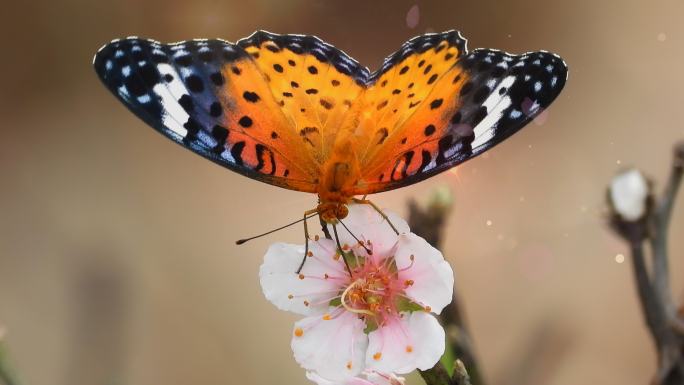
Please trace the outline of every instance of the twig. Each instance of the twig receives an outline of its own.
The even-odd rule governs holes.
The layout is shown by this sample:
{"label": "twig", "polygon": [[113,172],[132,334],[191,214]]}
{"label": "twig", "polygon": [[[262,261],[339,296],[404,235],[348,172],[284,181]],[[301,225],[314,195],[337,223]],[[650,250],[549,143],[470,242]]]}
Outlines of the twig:
{"label": "twig", "polygon": [[671,172],[664,193],[653,216],[653,225],[654,229],[652,239],[654,284],[655,290],[665,308],[668,318],[675,318],[676,309],[671,297],[669,273],[669,265],[667,253],[667,247],[669,224],[671,219],[673,206],[681,183],[684,170],[684,142],[676,146]]}
{"label": "twig", "polygon": [[637,286],[637,290],[647,326],[657,346],[660,346],[665,338],[663,331],[666,324],[659,297],[656,295],[655,290],[650,280],[645,260],[643,246],[643,240],[631,239],[630,246],[632,257],[632,263],[634,276]]}
{"label": "twig", "polygon": [[452,377],[455,385],[471,385],[470,377],[463,363],[460,359],[457,359],[454,364],[454,372]]}
{"label": "twig", "polygon": [[0,341],[0,384],[7,385],[19,385],[19,382],[13,372],[10,368],[7,362],[7,355],[4,347]]}
{"label": "twig", "polygon": [[[669,227],[675,200],[684,174],[684,141],[675,146],[674,157],[670,175],[662,196],[655,205],[655,209],[646,211],[641,219],[635,220],[626,220],[617,211],[612,214],[612,227],[629,243],[632,256],[633,268],[638,293],[647,326],[654,340],[658,353],[658,371],[656,375],[655,383],[661,385],[684,385],[684,320],[681,319],[671,295],[667,244]],[[646,240],[650,241],[652,262],[652,275],[648,271],[643,245]]]}
{"label": "twig", "polygon": [[[479,385],[484,384],[472,347],[470,334],[467,328],[462,306],[455,289],[452,302],[442,311],[440,318],[447,332],[447,338],[448,342],[447,349],[451,348],[455,356],[458,360],[454,367],[452,383],[470,385],[472,377],[472,383]],[[414,201],[408,202],[409,210],[408,223],[413,232],[427,240],[430,244],[439,249],[445,222],[450,210],[450,202],[448,198],[445,199],[444,193],[438,191],[424,210]],[[459,362],[463,369],[460,373],[457,366]],[[464,371],[467,367],[470,374]],[[462,377],[464,372],[467,377]],[[443,367],[440,362],[439,366]]]}
{"label": "twig", "polygon": [[434,367],[425,371],[418,370],[420,374],[424,380],[428,385],[456,385],[452,381],[447,371],[444,367],[440,361]]}

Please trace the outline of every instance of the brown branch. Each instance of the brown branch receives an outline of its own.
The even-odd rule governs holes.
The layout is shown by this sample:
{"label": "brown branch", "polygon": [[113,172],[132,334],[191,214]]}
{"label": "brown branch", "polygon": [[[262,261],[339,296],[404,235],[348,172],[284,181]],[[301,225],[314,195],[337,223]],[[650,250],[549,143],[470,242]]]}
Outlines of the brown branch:
{"label": "brown branch", "polygon": [[455,385],[471,385],[470,377],[463,363],[460,359],[457,359],[454,364],[454,372],[452,377]]}
{"label": "brown branch", "polygon": [[[440,319],[446,330],[448,343],[447,349],[451,348],[455,356],[458,360],[454,367],[454,376],[451,382],[470,385],[472,377],[472,383],[479,385],[484,384],[474,352],[465,319],[462,304],[455,289],[454,291],[453,301],[441,312]],[[433,196],[430,203],[423,209],[414,200],[408,203],[409,213],[408,220],[409,226],[414,233],[422,237],[435,247],[440,248],[445,223],[451,208],[450,197],[445,197],[445,193],[437,191]],[[463,370],[459,373],[457,364],[461,366]],[[468,373],[464,369],[468,367]]]}
{"label": "brown branch", "polygon": [[[634,221],[625,220],[615,211],[612,216],[612,227],[628,242],[632,256],[632,265],[638,293],[645,320],[658,352],[658,371],[656,375],[655,383],[661,385],[684,385],[684,320],[681,319],[671,295],[669,271],[669,260],[667,247],[669,227],[675,200],[684,174],[684,141],[675,146],[674,157],[670,175],[662,197],[655,203],[655,209],[647,211],[641,219]],[[646,240],[650,240],[652,263],[652,275],[648,270],[643,245]]]}
{"label": "brown branch", "polygon": [[452,381],[447,371],[444,367],[441,362],[437,362],[437,364],[432,368],[425,371],[419,370],[420,374],[424,380],[428,385],[455,385]]}

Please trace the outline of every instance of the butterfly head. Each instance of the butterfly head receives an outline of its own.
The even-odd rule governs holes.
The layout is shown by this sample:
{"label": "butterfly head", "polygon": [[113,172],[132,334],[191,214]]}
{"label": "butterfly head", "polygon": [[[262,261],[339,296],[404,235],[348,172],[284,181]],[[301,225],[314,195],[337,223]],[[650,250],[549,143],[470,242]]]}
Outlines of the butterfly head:
{"label": "butterfly head", "polygon": [[327,223],[336,223],[339,219],[343,219],[347,217],[348,213],[347,203],[335,202],[322,202],[317,206],[317,210],[321,218]]}

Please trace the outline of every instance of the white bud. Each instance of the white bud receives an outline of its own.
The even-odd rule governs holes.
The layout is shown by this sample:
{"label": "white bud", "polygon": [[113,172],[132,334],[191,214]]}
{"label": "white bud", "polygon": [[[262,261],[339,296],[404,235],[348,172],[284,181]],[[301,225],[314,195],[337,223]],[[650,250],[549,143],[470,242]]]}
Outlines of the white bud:
{"label": "white bud", "polygon": [[623,220],[630,221],[636,221],[640,219],[645,215],[647,199],[649,194],[649,188],[647,180],[639,170],[635,169],[630,169],[619,174],[614,177],[611,183],[609,192],[611,202],[615,211]]}

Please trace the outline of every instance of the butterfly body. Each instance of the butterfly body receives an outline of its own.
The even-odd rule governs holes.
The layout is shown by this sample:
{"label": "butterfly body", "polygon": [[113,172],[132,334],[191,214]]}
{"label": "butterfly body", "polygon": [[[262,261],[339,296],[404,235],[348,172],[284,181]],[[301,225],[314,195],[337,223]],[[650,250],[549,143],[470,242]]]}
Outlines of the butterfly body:
{"label": "butterfly body", "polygon": [[298,35],[280,35],[259,31],[235,44],[220,40],[196,40],[170,44],[135,38],[114,41],[100,49],[94,58],[94,66],[103,83],[133,112],[164,135],[208,159],[251,178],[284,188],[318,194],[317,212],[328,222],[346,217],[346,205],[356,196],[376,193],[409,185],[451,168],[487,150],[519,130],[552,102],[563,88],[567,75],[565,63],[556,55],[541,51],[515,56],[500,51],[483,49],[467,52],[465,40],[455,31],[422,35],[408,41],[395,53],[387,57],[379,70],[372,73],[343,52],[315,37]]}

